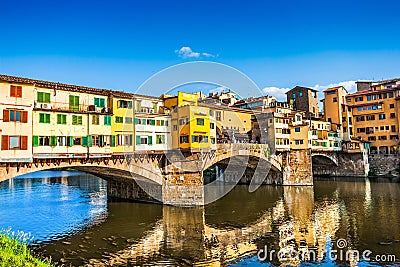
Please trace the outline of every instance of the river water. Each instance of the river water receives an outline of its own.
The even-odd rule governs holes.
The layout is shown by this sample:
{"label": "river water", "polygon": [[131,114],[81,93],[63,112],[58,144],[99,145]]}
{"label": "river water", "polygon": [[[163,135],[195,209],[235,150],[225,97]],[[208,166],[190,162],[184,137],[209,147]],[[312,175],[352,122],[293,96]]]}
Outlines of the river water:
{"label": "river water", "polygon": [[345,178],[334,181],[316,181],[314,187],[261,186],[255,193],[249,193],[246,185],[239,185],[223,198],[204,207],[182,208],[143,203],[107,202],[106,182],[94,176],[78,172],[45,171],[9,180],[0,183],[0,227],[3,231],[20,230],[32,235],[31,243],[34,250],[45,257],[51,257],[52,261],[67,266],[185,266],[189,265],[206,266],[368,266],[400,266],[400,184],[395,182]]}

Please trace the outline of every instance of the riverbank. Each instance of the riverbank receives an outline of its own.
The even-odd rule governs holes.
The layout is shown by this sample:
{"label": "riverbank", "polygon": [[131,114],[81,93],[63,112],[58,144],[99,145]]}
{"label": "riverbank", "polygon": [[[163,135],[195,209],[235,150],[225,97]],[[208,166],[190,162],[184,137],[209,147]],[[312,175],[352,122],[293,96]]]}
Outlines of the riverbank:
{"label": "riverbank", "polygon": [[49,263],[43,260],[37,258],[33,256],[27,245],[15,238],[10,238],[4,234],[0,234],[0,266],[11,267],[20,267],[30,266],[47,267],[54,266]]}

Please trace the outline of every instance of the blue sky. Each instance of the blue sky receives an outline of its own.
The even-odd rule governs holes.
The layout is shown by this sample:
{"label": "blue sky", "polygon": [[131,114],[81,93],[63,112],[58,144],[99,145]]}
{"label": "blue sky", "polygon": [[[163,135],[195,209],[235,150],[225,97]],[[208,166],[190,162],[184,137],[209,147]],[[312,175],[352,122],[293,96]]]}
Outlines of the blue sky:
{"label": "blue sky", "polygon": [[[90,86],[124,90],[133,92],[150,76],[169,66],[195,60],[213,61],[229,65],[248,75],[261,89],[266,88],[266,92],[282,95],[284,89],[299,85],[321,88],[341,82],[353,90],[351,81],[359,79],[376,79],[399,77],[400,65],[400,21],[396,18],[400,5],[400,1],[309,1],[305,0],[281,1],[100,1],[0,1],[1,14],[0,73]],[[155,95],[164,92],[148,92]]]}

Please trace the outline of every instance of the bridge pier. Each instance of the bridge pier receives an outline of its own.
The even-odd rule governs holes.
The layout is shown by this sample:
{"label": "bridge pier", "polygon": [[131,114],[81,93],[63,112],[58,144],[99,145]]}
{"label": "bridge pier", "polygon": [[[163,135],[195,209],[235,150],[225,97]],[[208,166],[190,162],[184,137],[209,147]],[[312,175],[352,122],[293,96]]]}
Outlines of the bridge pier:
{"label": "bridge pier", "polygon": [[312,162],[310,149],[293,149],[289,151],[282,154],[282,165],[284,166],[283,171],[283,185],[313,185]]}

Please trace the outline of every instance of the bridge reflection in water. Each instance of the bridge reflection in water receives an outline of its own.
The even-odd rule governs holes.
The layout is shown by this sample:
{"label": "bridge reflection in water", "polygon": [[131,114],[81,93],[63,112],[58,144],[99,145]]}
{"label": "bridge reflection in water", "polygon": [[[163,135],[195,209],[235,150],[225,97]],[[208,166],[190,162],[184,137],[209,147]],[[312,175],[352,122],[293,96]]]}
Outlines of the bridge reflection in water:
{"label": "bridge reflection in water", "polygon": [[[37,249],[45,255],[51,255],[54,260],[64,264],[95,266],[122,266],[151,264],[164,265],[190,265],[217,266],[236,262],[246,256],[255,258],[257,251],[267,245],[271,249],[287,251],[294,249],[306,253],[314,250],[318,256],[327,245],[332,246],[334,239],[345,238],[348,242],[348,248],[362,250],[369,249],[377,253],[394,253],[399,251],[400,243],[394,242],[391,248],[377,246],[378,242],[390,236],[393,240],[400,235],[399,222],[399,208],[393,208],[389,214],[387,208],[392,206],[392,200],[400,200],[400,188],[398,184],[376,184],[372,185],[368,182],[324,182],[318,181],[315,188],[305,187],[285,187],[263,186],[253,193],[248,193],[248,186],[238,186],[222,199],[204,207],[185,208],[141,203],[128,203],[108,202],[108,217],[98,224],[57,241],[41,244]],[[275,257],[272,262],[278,265],[296,265],[301,262],[294,260],[280,263]],[[355,266],[357,262],[351,261],[344,264]],[[391,226],[384,223],[388,221],[394,222]]]}

